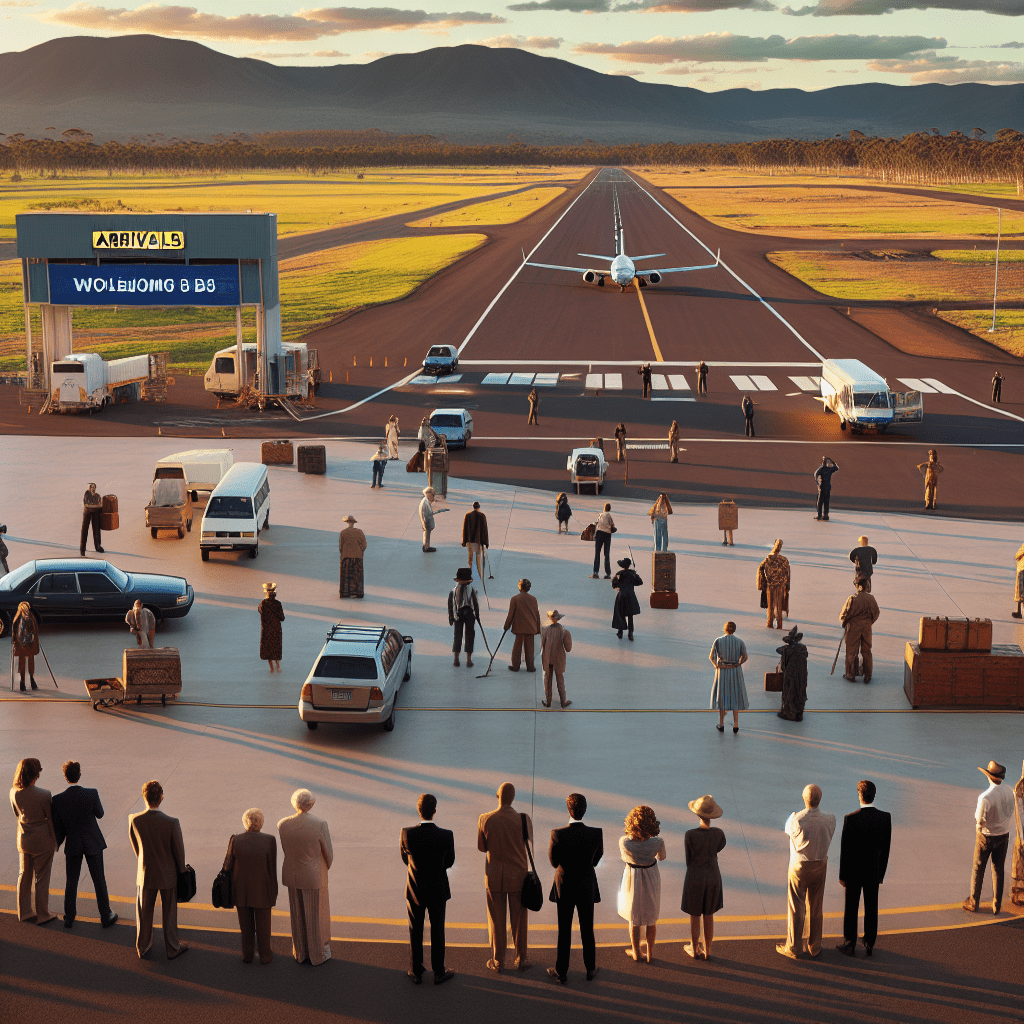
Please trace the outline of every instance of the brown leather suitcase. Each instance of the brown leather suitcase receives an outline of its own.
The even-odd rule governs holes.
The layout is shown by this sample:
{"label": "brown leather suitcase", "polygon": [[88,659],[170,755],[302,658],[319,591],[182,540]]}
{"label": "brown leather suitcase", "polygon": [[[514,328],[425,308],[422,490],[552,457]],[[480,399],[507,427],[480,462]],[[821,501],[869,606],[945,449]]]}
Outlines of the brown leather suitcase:
{"label": "brown leather suitcase", "polygon": [[977,618],[968,620],[967,649],[984,651],[992,649],[992,623],[990,619]]}
{"label": "brown leather suitcase", "polygon": [[990,619],[971,619],[956,617],[930,618],[924,617],[920,620],[919,643],[922,650],[947,650],[954,651],[969,650],[986,651],[992,649],[992,624]]}
{"label": "brown leather suitcase", "polygon": [[663,591],[653,591],[650,595],[650,604],[651,608],[671,610],[678,609],[678,594],[674,591],[669,592]]}
{"label": "brown leather suitcase", "polygon": [[116,511],[110,512],[102,511],[100,515],[101,532],[113,531],[119,529],[119,516]]}
{"label": "brown leather suitcase", "polygon": [[948,618],[940,618],[922,617],[920,621],[918,642],[922,650],[946,650],[947,630]]}
{"label": "brown leather suitcase", "polygon": [[949,618],[946,625],[946,650],[961,651],[967,649],[968,631],[968,620],[959,618]]}
{"label": "brown leather suitcase", "polygon": [[292,465],[294,461],[294,450],[292,442],[286,439],[263,442],[261,446],[261,462],[266,465]]}
{"label": "brown leather suitcase", "polygon": [[178,649],[171,647],[153,648],[138,647],[124,649],[123,659],[122,680],[126,701],[133,698],[140,704],[144,696],[159,696],[164,704],[168,695],[175,695],[181,692],[181,663]]}
{"label": "brown leather suitcase", "polygon": [[326,445],[299,445],[297,453],[297,469],[299,473],[315,475],[326,475]]}
{"label": "brown leather suitcase", "polygon": [[102,502],[101,511],[104,513],[113,513],[116,515],[118,511],[118,500],[115,494],[102,495]]}
{"label": "brown leather suitcase", "polygon": [[654,552],[652,558],[652,585],[654,592],[676,592],[676,554],[672,552]]}
{"label": "brown leather suitcase", "polygon": [[725,499],[719,503],[718,510],[718,530],[734,530],[738,528],[738,509],[733,499]]}

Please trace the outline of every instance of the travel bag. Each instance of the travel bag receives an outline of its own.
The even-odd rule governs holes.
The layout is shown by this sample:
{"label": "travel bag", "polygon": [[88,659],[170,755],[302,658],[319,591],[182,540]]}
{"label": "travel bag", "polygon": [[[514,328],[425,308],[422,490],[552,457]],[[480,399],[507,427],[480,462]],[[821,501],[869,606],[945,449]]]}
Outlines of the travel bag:
{"label": "travel bag", "polygon": [[530,869],[525,878],[522,886],[521,899],[522,906],[528,910],[536,912],[542,910],[544,903],[544,899],[542,886],[536,870],[532,851],[529,840],[525,814],[520,814],[523,839],[528,854]]}

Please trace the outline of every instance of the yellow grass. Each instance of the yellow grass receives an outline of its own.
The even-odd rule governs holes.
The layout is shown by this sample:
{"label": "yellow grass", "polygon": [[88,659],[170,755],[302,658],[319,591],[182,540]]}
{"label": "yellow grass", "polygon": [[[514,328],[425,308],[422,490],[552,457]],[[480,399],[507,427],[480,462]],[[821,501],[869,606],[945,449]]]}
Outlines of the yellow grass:
{"label": "yellow grass", "polygon": [[[982,264],[994,267],[996,260],[995,246],[972,250],[935,250],[932,254],[936,259],[965,264]],[[1024,250],[1001,249],[999,253],[999,264],[1024,263]]]}
{"label": "yellow grass", "polygon": [[535,189],[507,197],[476,203],[469,206],[433,217],[412,221],[406,226],[413,227],[446,227],[470,225],[496,225],[512,223],[524,219],[543,207],[565,192],[564,188],[551,187]]}
{"label": "yellow grass", "polygon": [[20,184],[0,177],[0,242],[15,239],[15,214],[50,209],[58,211],[90,210],[146,213],[157,212],[276,212],[280,237],[421,210],[459,200],[476,200],[520,186],[566,180],[575,182],[589,172],[587,168],[547,168],[430,168],[365,170],[361,179],[353,171],[313,176],[280,172],[249,172],[227,175],[140,175],[134,176],[78,175],[53,179],[24,175]]}
{"label": "yellow grass", "polygon": [[992,322],[992,311],[971,310],[972,311],[941,311],[937,314],[948,322],[966,330],[985,341],[995,345],[1016,357],[1024,357],[1024,310],[997,310],[995,321],[995,332],[989,333]]}

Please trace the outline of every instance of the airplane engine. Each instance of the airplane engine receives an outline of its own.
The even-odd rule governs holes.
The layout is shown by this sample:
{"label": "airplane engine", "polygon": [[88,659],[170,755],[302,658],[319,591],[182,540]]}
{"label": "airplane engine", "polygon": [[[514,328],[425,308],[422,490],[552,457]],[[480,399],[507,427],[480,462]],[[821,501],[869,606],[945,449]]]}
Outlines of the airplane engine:
{"label": "airplane engine", "polygon": [[582,275],[584,283],[594,283],[598,276],[592,271],[587,271]]}
{"label": "airplane engine", "polygon": [[655,272],[648,275],[648,279],[651,284],[658,284],[662,280],[662,276]]}

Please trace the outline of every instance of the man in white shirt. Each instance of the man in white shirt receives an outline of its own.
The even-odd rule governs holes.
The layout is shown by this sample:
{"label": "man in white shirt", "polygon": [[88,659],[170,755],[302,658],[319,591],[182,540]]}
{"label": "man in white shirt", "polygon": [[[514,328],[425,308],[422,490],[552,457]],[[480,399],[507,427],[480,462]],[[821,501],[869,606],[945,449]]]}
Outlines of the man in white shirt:
{"label": "man in white shirt", "polygon": [[1004,785],[1006,768],[991,759],[986,768],[979,768],[989,779],[990,785],[978,798],[976,813],[976,842],[971,879],[971,893],[962,905],[964,910],[971,912],[977,911],[980,900],[986,865],[991,856],[993,884],[992,912],[997,915],[1000,911],[1004,882],[1004,868],[1009,839],[1010,828],[1014,823],[1014,794],[1012,788]]}
{"label": "man in white shirt", "polygon": [[[835,815],[822,813],[818,810],[823,791],[817,784],[808,784],[802,792],[804,809],[789,816],[784,829],[790,838],[790,860],[788,878],[788,918],[786,943],[776,945],[777,952],[794,959],[807,955],[814,959],[820,955],[823,926],[823,901],[826,877],[828,851],[836,825]],[[804,948],[804,918],[808,919],[808,935]]]}

